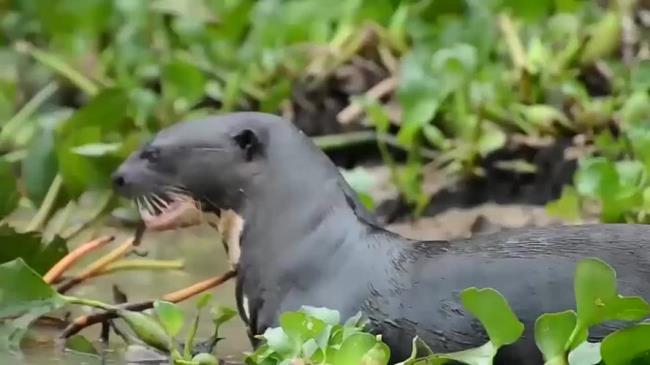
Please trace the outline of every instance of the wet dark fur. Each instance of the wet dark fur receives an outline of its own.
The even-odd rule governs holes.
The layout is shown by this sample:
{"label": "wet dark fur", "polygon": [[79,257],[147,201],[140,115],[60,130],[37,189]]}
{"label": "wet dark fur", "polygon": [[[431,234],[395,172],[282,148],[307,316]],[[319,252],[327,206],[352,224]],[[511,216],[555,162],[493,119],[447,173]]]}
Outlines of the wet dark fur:
{"label": "wet dark fur", "polygon": [[[591,255],[604,259],[617,270],[622,294],[650,296],[650,227],[639,225],[598,225],[526,229],[450,242],[423,242],[407,240],[376,225],[374,217],[363,208],[334,165],[301,133],[289,123],[277,117],[258,113],[239,113],[202,120],[179,123],[161,132],[148,147],[160,150],[159,162],[144,161],[137,152],[123,164],[115,175],[121,179],[118,191],[131,197],[165,185],[182,185],[198,197],[216,206],[235,210],[245,220],[236,290],[240,313],[253,335],[277,324],[278,315],[284,311],[297,309],[302,305],[323,306],[339,310],[344,318],[361,310],[370,317],[372,330],[381,333],[391,348],[394,362],[409,356],[412,336],[419,335],[436,351],[449,352],[483,344],[487,339],[479,323],[463,310],[458,299],[459,291],[470,286],[495,288],[503,294],[526,327],[524,339],[500,351],[496,364],[541,364],[542,360],[531,336],[535,320],[540,314],[574,308],[573,277],[576,260]],[[621,323],[612,323],[591,332],[592,339],[598,339]],[[249,300],[250,318],[246,317],[242,302],[245,295]]]}

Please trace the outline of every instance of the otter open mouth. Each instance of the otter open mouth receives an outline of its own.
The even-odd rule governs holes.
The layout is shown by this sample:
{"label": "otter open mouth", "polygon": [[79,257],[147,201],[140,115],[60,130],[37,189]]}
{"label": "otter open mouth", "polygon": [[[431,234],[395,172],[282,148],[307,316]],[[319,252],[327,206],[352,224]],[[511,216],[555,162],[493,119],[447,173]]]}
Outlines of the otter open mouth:
{"label": "otter open mouth", "polygon": [[201,223],[203,214],[200,202],[188,195],[181,192],[167,192],[163,193],[154,193],[140,196],[134,200],[141,217],[148,229],[157,230],[165,230],[186,227]]}

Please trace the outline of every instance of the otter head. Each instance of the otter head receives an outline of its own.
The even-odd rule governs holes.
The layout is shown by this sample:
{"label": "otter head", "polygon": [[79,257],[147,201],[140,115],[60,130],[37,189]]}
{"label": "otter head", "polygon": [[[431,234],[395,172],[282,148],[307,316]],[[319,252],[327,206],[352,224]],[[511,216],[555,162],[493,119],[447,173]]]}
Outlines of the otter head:
{"label": "otter head", "polygon": [[149,142],[133,153],[117,168],[112,177],[115,190],[121,195],[134,201],[144,222],[149,229],[160,230],[189,226],[201,223],[206,213],[219,214],[224,211],[238,212],[243,205],[247,188],[256,181],[256,177],[263,170],[264,148],[267,137],[268,121],[251,113],[238,113],[224,116],[181,122],[162,130]]}

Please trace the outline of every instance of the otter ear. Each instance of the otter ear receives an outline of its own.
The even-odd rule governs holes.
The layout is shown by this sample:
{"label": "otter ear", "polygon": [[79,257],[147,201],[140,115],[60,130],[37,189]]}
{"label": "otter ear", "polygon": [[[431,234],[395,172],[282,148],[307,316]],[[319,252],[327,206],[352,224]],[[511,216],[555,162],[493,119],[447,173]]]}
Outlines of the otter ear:
{"label": "otter ear", "polygon": [[253,130],[249,129],[243,129],[233,136],[233,138],[237,145],[244,151],[246,160],[250,162],[255,154],[261,152],[262,145],[258,136]]}

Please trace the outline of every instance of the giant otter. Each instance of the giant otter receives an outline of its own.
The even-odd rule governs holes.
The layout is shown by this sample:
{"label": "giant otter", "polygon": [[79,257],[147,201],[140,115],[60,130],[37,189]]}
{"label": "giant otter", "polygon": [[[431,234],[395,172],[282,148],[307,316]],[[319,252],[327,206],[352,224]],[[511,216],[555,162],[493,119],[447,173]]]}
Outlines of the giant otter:
{"label": "giant otter", "polygon": [[[541,314],[574,308],[573,279],[576,261],[581,257],[594,256],[605,260],[617,270],[622,294],[650,297],[650,227],[639,225],[600,225],[526,229],[477,237],[469,240],[424,242],[407,239],[383,229],[360,203],[333,163],[291,123],[273,115],[243,112],[178,123],[159,132],[152,141],[130,156],[113,175],[115,188],[121,194],[136,201],[144,221],[152,229],[170,229],[200,223],[205,217],[217,226],[216,217],[230,221],[226,239],[231,260],[237,266],[236,295],[240,315],[247,325],[254,345],[253,336],[277,324],[279,314],[305,305],[329,307],[348,317],[361,310],[369,317],[371,330],[381,334],[392,350],[392,364],[409,356],[413,336],[418,335],[436,352],[456,351],[483,344],[488,339],[480,324],[462,308],[458,299],[460,290],[471,286],[496,288],[504,295],[526,328],[523,339],[501,349],[495,364],[542,364],[541,355],[535,345],[532,333],[535,319]],[[599,339],[614,328],[614,324],[592,330],[591,339]]]}

